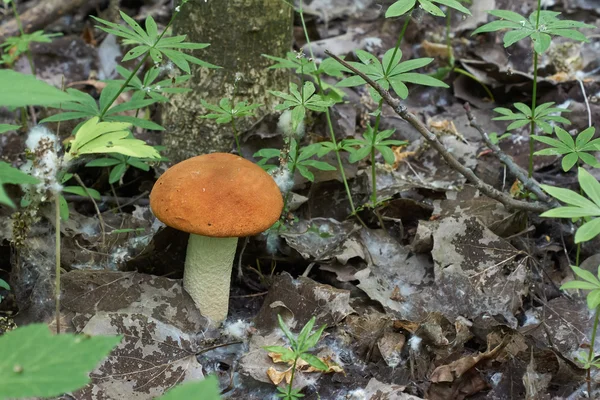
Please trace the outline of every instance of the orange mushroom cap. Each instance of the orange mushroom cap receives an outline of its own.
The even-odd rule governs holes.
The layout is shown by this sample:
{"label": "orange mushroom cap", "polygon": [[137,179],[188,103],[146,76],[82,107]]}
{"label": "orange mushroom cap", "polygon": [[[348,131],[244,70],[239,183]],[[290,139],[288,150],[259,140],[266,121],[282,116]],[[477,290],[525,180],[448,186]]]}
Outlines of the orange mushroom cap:
{"label": "orange mushroom cap", "polygon": [[191,158],[175,165],[166,171],[156,182],[150,195],[150,206],[156,217],[165,224],[179,230],[199,235],[213,237],[241,237],[255,235],[266,230],[279,219],[283,206],[283,200],[279,189],[270,175],[257,165],[241,157],[226,153],[212,153]]}

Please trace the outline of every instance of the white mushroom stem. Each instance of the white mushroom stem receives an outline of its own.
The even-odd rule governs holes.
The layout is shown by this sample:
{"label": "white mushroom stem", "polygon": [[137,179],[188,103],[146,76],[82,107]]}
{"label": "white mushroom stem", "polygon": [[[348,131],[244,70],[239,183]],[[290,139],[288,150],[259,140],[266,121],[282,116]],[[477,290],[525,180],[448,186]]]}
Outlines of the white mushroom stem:
{"label": "white mushroom stem", "polygon": [[231,273],[237,245],[238,237],[226,238],[216,238],[190,234],[187,248],[183,284],[185,289],[192,298],[203,316],[218,324],[226,319],[228,312],[229,294]]}

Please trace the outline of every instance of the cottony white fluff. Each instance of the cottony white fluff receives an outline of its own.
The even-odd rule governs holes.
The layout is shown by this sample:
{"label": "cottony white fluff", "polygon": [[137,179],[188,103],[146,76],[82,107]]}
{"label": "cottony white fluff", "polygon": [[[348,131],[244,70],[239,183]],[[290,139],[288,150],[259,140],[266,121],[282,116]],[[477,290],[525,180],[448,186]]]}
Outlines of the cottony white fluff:
{"label": "cottony white fluff", "polygon": [[366,393],[364,389],[357,389],[348,393],[348,399],[351,400],[366,400]]}
{"label": "cottony white fluff", "polygon": [[234,322],[226,322],[223,327],[223,333],[228,336],[234,339],[242,340],[246,338],[248,334],[249,328],[251,327],[251,323],[243,321],[239,319]]}
{"label": "cottony white fluff", "polygon": [[55,193],[62,191],[62,187],[57,180],[57,175],[60,168],[60,160],[58,153],[60,147],[58,137],[44,126],[36,125],[29,133],[25,144],[30,151],[36,153],[35,169],[33,163],[28,163],[24,165],[22,169],[34,177],[39,179],[40,183],[35,186],[38,192],[42,193],[49,190]]}
{"label": "cottony white fluff", "polygon": [[266,234],[266,249],[269,254],[276,254],[279,246],[280,237],[279,236],[276,232],[269,232],[267,233]]}
{"label": "cottony white fluff", "polygon": [[299,139],[303,137],[305,132],[305,126],[304,119],[300,122],[295,130],[293,129],[292,116],[292,112],[289,110],[285,110],[281,115],[278,122],[278,127],[285,136],[291,137],[295,137]]}
{"label": "cottony white fluff", "polygon": [[286,164],[275,169],[271,173],[272,177],[282,193],[287,193],[293,188],[294,182],[294,178]]}
{"label": "cottony white fluff", "polygon": [[420,349],[420,347],[422,340],[421,338],[415,335],[416,336],[412,336],[409,340],[409,344],[413,352],[418,352]]}

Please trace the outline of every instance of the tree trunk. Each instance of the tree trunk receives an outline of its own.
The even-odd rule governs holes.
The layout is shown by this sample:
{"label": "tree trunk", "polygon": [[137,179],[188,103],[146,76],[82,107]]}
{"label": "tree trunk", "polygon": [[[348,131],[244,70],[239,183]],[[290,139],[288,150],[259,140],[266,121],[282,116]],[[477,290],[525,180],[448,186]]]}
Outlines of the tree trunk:
{"label": "tree trunk", "polygon": [[205,69],[191,64],[193,77],[186,83],[192,92],[174,95],[171,102],[162,109],[162,122],[166,130],[163,134],[163,143],[166,147],[166,154],[174,163],[197,155],[216,151],[229,152],[236,146],[230,124],[218,125],[212,120],[197,118],[208,113],[200,103],[201,99],[216,105],[225,96],[235,103],[242,101],[264,104],[255,113],[257,117],[244,117],[236,121],[238,131],[242,133],[271,111],[278,100],[266,90],[287,90],[290,74],[284,70],[266,70],[273,63],[260,54],[266,54],[282,57],[291,49],[293,10],[281,0],[195,0],[185,4],[174,25],[174,34],[187,34],[187,41],[212,44],[208,48],[196,51],[194,55],[205,61],[218,65],[221,69]]}

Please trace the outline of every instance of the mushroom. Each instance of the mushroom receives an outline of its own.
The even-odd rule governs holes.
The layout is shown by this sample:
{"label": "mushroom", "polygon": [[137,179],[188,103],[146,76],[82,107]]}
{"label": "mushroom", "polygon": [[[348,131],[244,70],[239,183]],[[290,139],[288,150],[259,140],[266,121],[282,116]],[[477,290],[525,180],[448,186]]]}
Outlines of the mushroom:
{"label": "mushroom", "polygon": [[216,323],[222,322],[227,316],[231,273],[237,245],[238,237],[252,236],[264,231],[274,224],[279,218],[283,207],[283,200],[278,187],[270,175],[253,163],[241,157],[226,153],[212,153],[191,158],[169,168],[156,182],[150,195],[150,206],[156,217],[168,226],[190,233],[186,255],[183,285],[203,315]]}

